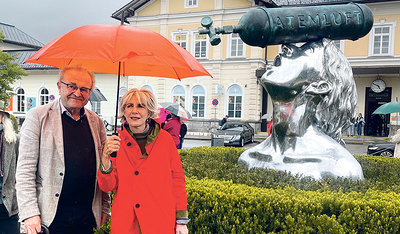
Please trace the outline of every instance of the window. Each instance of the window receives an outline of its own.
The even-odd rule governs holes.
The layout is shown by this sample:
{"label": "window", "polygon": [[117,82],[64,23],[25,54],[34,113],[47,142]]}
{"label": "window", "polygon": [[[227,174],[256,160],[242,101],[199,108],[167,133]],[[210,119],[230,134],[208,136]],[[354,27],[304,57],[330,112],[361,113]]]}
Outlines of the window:
{"label": "window", "polygon": [[101,102],[93,101],[89,102],[91,103],[91,110],[97,114],[97,115],[101,115]]}
{"label": "window", "polygon": [[40,90],[39,97],[39,105],[44,105],[48,103],[49,103],[49,92],[47,88],[43,88]]}
{"label": "window", "polygon": [[153,93],[154,95],[154,91],[153,88],[149,85],[144,85],[140,88],[143,89],[145,89]]}
{"label": "window", "polygon": [[191,8],[198,7],[198,0],[185,0],[185,8]]}
{"label": "window", "polygon": [[205,93],[204,89],[200,86],[197,86],[193,89],[192,94],[192,117],[205,117]]}
{"label": "window", "polygon": [[178,103],[183,107],[185,108],[185,91],[183,87],[181,86],[177,86],[173,89],[172,94],[172,98],[174,103]]}
{"label": "window", "polygon": [[238,85],[234,85],[230,87],[228,91],[228,117],[233,118],[242,118],[242,90]]}
{"label": "window", "polygon": [[334,40],[334,43],[337,48],[344,53],[344,40]]}
{"label": "window", "polygon": [[381,22],[374,23],[374,25],[371,31],[370,30],[369,52],[369,56],[393,56],[394,54],[394,31],[396,26],[396,22],[388,22],[384,20],[379,21]]}
{"label": "window", "polygon": [[245,45],[239,36],[239,34],[237,33],[232,33],[234,34],[230,34],[230,39],[228,45],[228,56],[226,57],[241,57],[245,56]]}
{"label": "window", "polygon": [[207,35],[203,34],[193,33],[194,43],[194,53],[193,53],[195,58],[207,58]]}
{"label": "window", "polygon": [[16,92],[17,95],[16,99],[17,97],[16,108],[17,106],[16,111],[19,112],[25,112],[25,93],[23,88],[18,88]]}
{"label": "window", "polygon": [[188,50],[188,33],[187,31],[183,31],[180,29],[179,28],[178,32],[173,32],[172,35],[172,41],[176,42],[179,45],[185,49]]}

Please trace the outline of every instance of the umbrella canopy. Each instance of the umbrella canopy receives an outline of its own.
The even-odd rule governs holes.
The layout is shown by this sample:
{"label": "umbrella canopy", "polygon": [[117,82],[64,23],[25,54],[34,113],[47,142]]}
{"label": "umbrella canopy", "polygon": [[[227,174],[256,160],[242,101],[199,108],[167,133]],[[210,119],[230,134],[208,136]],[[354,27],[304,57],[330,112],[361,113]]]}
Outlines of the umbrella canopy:
{"label": "umbrella canopy", "polygon": [[160,123],[162,123],[166,121],[166,118],[168,114],[169,114],[171,113],[163,108],[158,108],[158,115]]}
{"label": "umbrella canopy", "polygon": [[99,89],[95,88],[92,92],[89,97],[89,101],[94,102],[92,101],[96,102],[107,101],[107,100],[104,95],[103,95]]}
{"label": "umbrella canopy", "polygon": [[264,114],[261,118],[262,119],[272,119],[272,114],[270,113],[266,113],[268,114]]}
{"label": "umbrella canopy", "polygon": [[[161,77],[179,79],[198,76],[211,76],[199,62],[187,51],[176,43],[155,32],[130,26],[122,25],[87,25],[75,29],[53,40],[28,59],[25,63],[37,63],[62,68],[68,65],[78,64],[82,64],[90,70],[97,73],[120,74],[126,76],[146,76]],[[119,62],[121,62],[121,66],[119,71]]]}
{"label": "umbrella canopy", "polygon": [[400,101],[393,101],[395,102],[390,102],[382,105],[375,110],[372,114],[386,114],[400,112]]}
{"label": "umbrella canopy", "polygon": [[118,103],[120,79],[120,75],[129,76],[141,76],[160,77],[178,79],[200,76],[211,76],[203,66],[186,50],[174,42],[153,31],[122,25],[88,25],[77,28],[55,39],[43,47],[26,61],[26,63],[37,63],[56,67],[63,68],[69,65],[81,64],[93,72],[114,74],[118,75],[115,122],[115,126],[117,125]]}
{"label": "umbrella canopy", "polygon": [[159,104],[166,110],[175,115],[183,118],[187,120],[192,118],[191,114],[184,108],[180,105],[177,103],[168,102],[164,102]]}

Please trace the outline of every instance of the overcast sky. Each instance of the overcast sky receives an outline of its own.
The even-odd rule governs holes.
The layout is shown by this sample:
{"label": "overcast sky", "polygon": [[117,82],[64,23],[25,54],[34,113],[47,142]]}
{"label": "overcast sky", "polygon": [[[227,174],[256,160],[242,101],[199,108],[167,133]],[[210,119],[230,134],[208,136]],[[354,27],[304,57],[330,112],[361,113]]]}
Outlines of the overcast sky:
{"label": "overcast sky", "polygon": [[80,26],[92,24],[119,24],[118,20],[111,18],[112,14],[130,2],[130,0],[13,0],[11,1],[3,1],[0,7],[0,22],[12,25],[23,31],[43,43],[46,44],[52,40]]}

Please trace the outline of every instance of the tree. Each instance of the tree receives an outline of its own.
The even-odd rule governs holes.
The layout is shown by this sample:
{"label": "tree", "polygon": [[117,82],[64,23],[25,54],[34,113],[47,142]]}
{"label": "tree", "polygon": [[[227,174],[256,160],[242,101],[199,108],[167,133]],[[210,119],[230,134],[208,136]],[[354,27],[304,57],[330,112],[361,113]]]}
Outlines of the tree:
{"label": "tree", "polygon": [[[13,90],[11,86],[15,81],[20,79],[24,76],[28,76],[26,75],[30,74],[23,69],[18,66],[20,65],[14,61],[17,59],[18,54],[12,55],[10,54],[1,50],[0,51],[0,100],[4,101],[7,106],[7,100],[14,95]],[[0,31],[0,43],[2,43],[5,37],[2,31]]]}

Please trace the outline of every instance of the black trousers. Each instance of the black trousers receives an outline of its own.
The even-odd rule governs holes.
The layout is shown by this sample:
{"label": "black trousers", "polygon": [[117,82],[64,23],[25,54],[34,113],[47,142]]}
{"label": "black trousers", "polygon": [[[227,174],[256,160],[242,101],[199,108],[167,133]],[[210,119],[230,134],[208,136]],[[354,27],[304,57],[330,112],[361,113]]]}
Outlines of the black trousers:
{"label": "black trousers", "polygon": [[20,234],[20,225],[18,221],[18,215],[14,215],[10,217],[9,218],[8,212],[4,205],[5,204],[0,204],[0,234]]}
{"label": "black trousers", "polygon": [[55,218],[49,227],[49,232],[52,234],[93,234],[95,230],[93,230],[96,226],[96,222],[91,207],[85,207],[78,205],[63,205],[59,204],[56,214]]}

